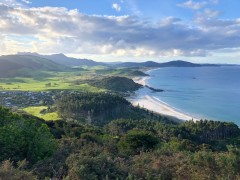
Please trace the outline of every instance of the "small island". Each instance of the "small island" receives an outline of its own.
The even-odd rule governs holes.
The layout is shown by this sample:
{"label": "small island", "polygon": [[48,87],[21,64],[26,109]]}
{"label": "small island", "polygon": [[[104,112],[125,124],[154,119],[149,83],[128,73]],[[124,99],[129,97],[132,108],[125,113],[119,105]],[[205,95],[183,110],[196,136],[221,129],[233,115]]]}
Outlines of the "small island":
{"label": "small island", "polygon": [[151,90],[155,92],[164,92],[164,90],[151,87],[147,85],[144,86]]}

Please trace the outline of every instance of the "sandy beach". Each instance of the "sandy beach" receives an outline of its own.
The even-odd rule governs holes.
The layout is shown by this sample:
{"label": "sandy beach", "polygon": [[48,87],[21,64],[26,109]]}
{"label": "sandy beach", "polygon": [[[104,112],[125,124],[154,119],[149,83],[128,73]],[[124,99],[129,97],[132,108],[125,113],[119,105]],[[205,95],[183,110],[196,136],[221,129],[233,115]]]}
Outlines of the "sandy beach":
{"label": "sandy beach", "polygon": [[133,78],[133,80],[134,82],[142,85],[145,86],[147,85],[147,80],[151,77],[137,77]]}
{"label": "sandy beach", "polygon": [[[161,114],[174,117],[178,119],[186,121],[187,120],[191,120],[193,119],[195,121],[199,120],[199,119],[188,114],[182,112],[161,101],[160,100],[155,98],[148,95],[143,95],[143,96],[135,98],[130,100],[133,105],[136,106],[140,105],[139,106],[155,112]],[[133,79],[136,83],[142,84],[143,86],[147,85],[147,83],[146,81],[151,77],[145,77],[141,78],[137,78]]]}
{"label": "sandy beach", "polygon": [[153,97],[146,95],[137,99],[132,100],[131,103],[135,106],[139,106],[155,112],[161,114],[174,117],[178,119],[186,121],[187,120],[191,120],[193,119],[195,121],[200,119],[193,117],[192,116],[179,111],[170,106],[165,103],[153,98]]}

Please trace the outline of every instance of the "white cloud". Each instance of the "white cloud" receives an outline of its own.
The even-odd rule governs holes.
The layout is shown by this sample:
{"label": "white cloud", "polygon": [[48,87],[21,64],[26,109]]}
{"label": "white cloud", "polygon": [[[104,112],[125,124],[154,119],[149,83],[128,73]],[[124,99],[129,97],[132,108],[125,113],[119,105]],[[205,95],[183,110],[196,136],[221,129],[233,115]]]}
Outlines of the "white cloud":
{"label": "white cloud", "polygon": [[28,0],[21,0],[22,2],[27,4],[31,4],[32,2]]}
{"label": "white cloud", "polygon": [[19,7],[23,6],[22,3],[18,2],[18,0],[0,0],[0,4],[4,5],[2,4],[14,7]]}
{"label": "white cloud", "polygon": [[186,8],[191,8],[189,9],[197,10],[202,8],[208,4],[206,1],[197,2],[190,0],[188,1],[187,1],[181,4],[178,4],[178,6]]}
{"label": "white cloud", "polygon": [[119,4],[115,3],[113,5],[112,3],[112,8],[119,12],[120,10],[121,12],[121,6]]}
{"label": "white cloud", "polygon": [[9,53],[14,53],[18,51],[26,51],[31,52],[36,51],[40,53],[54,53],[102,55],[130,57],[149,57],[172,56],[206,56],[213,51],[229,48],[240,48],[240,20],[236,19],[230,20],[221,20],[216,17],[212,18],[202,17],[197,19],[193,24],[189,25],[180,19],[172,17],[168,17],[161,19],[157,24],[147,21],[141,20],[137,17],[133,16],[106,16],[88,15],[82,14],[76,10],[69,10],[65,8],[49,7],[32,8],[12,7],[0,4],[0,36],[1,40],[0,47],[2,54]]}
{"label": "white cloud", "polygon": [[212,5],[217,5],[219,2],[219,0],[209,0],[199,1],[189,0],[185,2],[180,4],[177,4],[177,6],[185,8],[193,9],[194,10],[198,10],[204,8],[205,6]]}

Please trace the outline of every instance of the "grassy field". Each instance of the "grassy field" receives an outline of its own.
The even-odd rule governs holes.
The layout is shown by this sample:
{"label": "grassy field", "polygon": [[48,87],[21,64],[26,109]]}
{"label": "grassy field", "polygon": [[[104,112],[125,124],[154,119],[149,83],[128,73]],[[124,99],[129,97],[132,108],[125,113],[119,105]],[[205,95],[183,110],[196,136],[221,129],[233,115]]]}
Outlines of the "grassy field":
{"label": "grassy field", "polygon": [[104,89],[100,89],[89,85],[87,83],[79,84],[73,83],[77,80],[82,79],[88,79],[93,78],[93,76],[91,72],[86,73],[76,72],[44,72],[49,74],[48,75],[47,77],[41,77],[39,75],[36,79],[36,77],[32,77],[26,78],[27,77],[7,78],[1,78],[0,81],[0,90],[3,91],[10,91],[14,90],[23,91],[36,91],[55,90],[77,90],[82,91],[97,92],[101,92],[105,91]]}
{"label": "grassy field", "polygon": [[[123,76],[128,77],[139,76],[144,75],[139,72],[138,69],[120,68],[112,68],[101,66],[96,66],[94,67],[87,67],[77,68],[73,70],[69,71],[62,72],[50,71],[34,71],[36,72],[30,70],[22,72],[26,76],[21,75],[17,77],[5,78],[0,78],[0,91],[34,91],[57,90],[75,90],[93,92],[102,92],[107,90],[103,89],[97,88],[88,84],[92,80],[96,80],[100,77],[105,76]],[[81,83],[75,83],[79,81]]]}
{"label": "grassy field", "polygon": [[46,113],[42,114],[44,113],[41,113],[42,110],[47,109],[47,106],[32,106],[30,107],[24,108],[23,110],[28,113],[37,117],[41,118],[45,120],[59,120],[58,114],[56,112]]}

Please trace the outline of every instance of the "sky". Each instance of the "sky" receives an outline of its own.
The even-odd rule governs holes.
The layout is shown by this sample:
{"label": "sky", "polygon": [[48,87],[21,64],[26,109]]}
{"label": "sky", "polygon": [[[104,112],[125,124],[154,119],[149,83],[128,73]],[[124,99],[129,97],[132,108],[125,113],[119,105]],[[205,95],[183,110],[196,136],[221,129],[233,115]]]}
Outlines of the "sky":
{"label": "sky", "polygon": [[240,64],[240,0],[0,0],[0,55],[14,54],[20,52],[36,52],[42,54],[50,54],[63,53],[72,57],[93,59],[99,61],[133,61],[137,62],[151,60],[162,62],[180,59],[200,63],[229,63]]}

